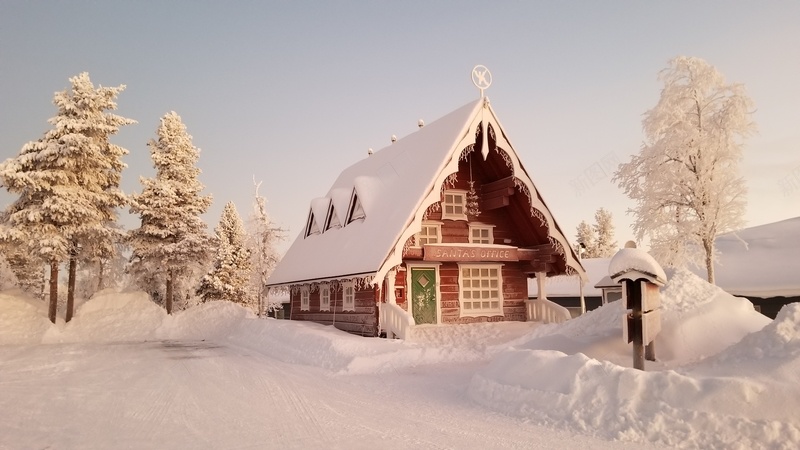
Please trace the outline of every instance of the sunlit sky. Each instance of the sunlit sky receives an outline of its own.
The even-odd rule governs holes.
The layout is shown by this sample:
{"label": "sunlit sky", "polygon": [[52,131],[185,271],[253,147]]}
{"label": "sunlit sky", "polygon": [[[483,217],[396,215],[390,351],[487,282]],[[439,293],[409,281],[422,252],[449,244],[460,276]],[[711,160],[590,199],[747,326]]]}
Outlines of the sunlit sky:
{"label": "sunlit sky", "polygon": [[[402,137],[415,131],[418,118],[429,123],[479,96],[469,77],[472,67],[481,63],[492,71],[494,82],[486,92],[509,138],[560,225],[571,240],[581,219],[592,222],[595,210],[603,206],[613,213],[619,243],[634,237],[626,210],[634,205],[610,179],[614,166],[640,149],[642,115],[657,103],[661,87],[656,77],[674,55],[704,57],[732,82],[743,83],[755,104],[759,134],[748,140],[741,169],[749,187],[747,225],[757,225],[800,215],[800,2],[652,2],[630,1],[515,2],[373,1],[308,2],[126,1],[7,1],[0,2],[0,158],[11,157],[50,128],[46,120],[56,114],[52,94],[69,87],[68,78],[86,70],[96,86],[128,85],[118,99],[118,114],[138,120],[111,140],[129,150],[122,188],[127,192],[141,192],[139,177],[155,175],[146,142],[154,137],[160,117],[172,110],[179,112],[200,150],[201,181],[215,200],[205,219],[213,230],[225,203],[233,200],[243,218],[251,213],[254,177],[261,182],[272,220],[290,231],[285,249],[304,225],[311,198],[323,196],[342,169],[390,143],[391,134]],[[122,222],[128,229],[138,225],[138,218],[123,213]],[[13,198],[3,191],[0,200],[4,206]]]}

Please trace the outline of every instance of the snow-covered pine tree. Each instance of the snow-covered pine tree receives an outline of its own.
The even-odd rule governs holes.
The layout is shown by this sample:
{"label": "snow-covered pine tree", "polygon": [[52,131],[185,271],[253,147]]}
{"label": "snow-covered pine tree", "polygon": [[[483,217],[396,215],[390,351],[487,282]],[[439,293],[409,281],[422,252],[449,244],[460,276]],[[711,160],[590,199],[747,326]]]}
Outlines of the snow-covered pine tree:
{"label": "snow-covered pine tree", "polygon": [[280,256],[276,248],[277,243],[286,238],[286,231],[272,223],[266,210],[266,199],[258,193],[262,182],[256,183],[254,178],[254,196],[253,211],[249,219],[248,230],[248,244],[251,254],[252,268],[250,283],[250,293],[257,301],[257,311],[260,316],[265,310],[269,313],[281,309],[281,304],[277,302],[269,302],[266,287],[267,280],[279,261]]}
{"label": "snow-covered pine tree", "polygon": [[612,221],[612,214],[604,208],[599,208],[595,214],[595,223],[593,227],[597,237],[596,242],[596,253],[598,258],[608,258],[614,255],[618,249],[616,240],[614,240],[614,225]]}
{"label": "snow-covered pine tree", "polygon": [[217,247],[212,269],[204,276],[198,289],[197,294],[203,302],[214,300],[225,300],[240,304],[255,309],[249,294],[248,283],[251,273],[250,251],[246,246],[246,237],[243,223],[233,203],[229,201],[224,207],[219,224],[215,229]]}
{"label": "snow-covered pine tree", "polygon": [[131,197],[131,212],[140,215],[141,227],[130,231],[128,239],[132,252],[128,271],[136,277],[137,284],[152,294],[161,291],[154,291],[159,284],[167,285],[163,294],[165,309],[171,314],[173,307],[174,287],[180,286],[179,279],[204,272],[212,252],[210,236],[206,233],[206,225],[200,217],[211,205],[211,196],[199,195],[204,187],[198,180],[200,172],[196,165],[199,154],[178,113],[170,112],[162,118],[157,132],[158,138],[148,143],[156,172],[155,178],[140,178],[144,191]]}
{"label": "snow-covered pine tree", "polygon": [[[576,236],[578,247],[575,251],[580,254],[582,258],[592,258],[596,257],[597,249],[597,237],[594,228],[584,220],[579,223],[576,230]],[[582,244],[583,249],[579,248]]]}
{"label": "snow-covered pine tree", "polygon": [[7,276],[6,279],[13,281],[15,286],[31,296],[37,298],[42,299],[44,284],[44,266],[41,260],[37,257],[29,252],[27,248],[27,243],[16,243],[9,241],[3,243],[2,248],[3,256],[8,265],[9,269],[13,272],[13,276]]}
{"label": "snow-covered pine tree", "polygon": [[74,192],[74,198],[84,198],[86,203],[80,216],[80,221],[75,224],[71,233],[72,239],[70,251],[66,322],[70,321],[73,314],[77,264],[79,259],[91,263],[99,263],[119,255],[118,244],[124,238],[124,233],[117,223],[117,208],[127,205],[127,196],[120,190],[121,173],[126,166],[121,159],[129,151],[110,142],[110,136],[116,134],[121,126],[137,123],[132,120],[107,112],[117,110],[116,99],[125,86],[111,87],[94,87],[87,72],[70,79],[72,86],[71,92],[65,91],[56,94],[54,101],[60,113],[51,121],[59,136],[62,157],[68,160],[80,190]]}
{"label": "snow-covered pine tree", "polygon": [[742,84],[726,84],[723,76],[711,65],[699,58],[681,56],[671,60],[669,67],[660,73],[660,79],[664,84],[658,104],[644,115],[643,124],[645,139],[640,152],[618,168],[613,179],[635,203],[633,228],[639,241],[649,236],[652,254],[665,265],[674,266],[689,262],[699,264],[704,259],[709,282],[714,283],[715,239],[719,234],[742,227],[746,188],[738,168],[742,155],[743,140],[756,130],[751,117],[753,105]]}
{"label": "snow-covered pine tree", "polygon": [[107,112],[116,109],[115,99],[125,86],[113,88],[94,87],[86,73],[70,78],[73,89],[56,93],[54,101],[59,113],[48,121],[55,127],[37,141],[26,144],[18,157],[5,161],[0,168],[0,175],[9,192],[21,195],[7,210],[2,238],[27,244],[28,250],[50,265],[50,318],[54,323],[58,296],[58,279],[59,264],[66,260],[70,261],[67,314],[67,321],[71,318],[74,301],[75,272],[77,261],[83,247],[114,240],[119,234],[112,226],[116,221],[115,208],[125,204],[126,198],[118,187],[124,165],[120,159],[127,151],[108,142],[109,137],[117,132],[120,126],[136,122]]}

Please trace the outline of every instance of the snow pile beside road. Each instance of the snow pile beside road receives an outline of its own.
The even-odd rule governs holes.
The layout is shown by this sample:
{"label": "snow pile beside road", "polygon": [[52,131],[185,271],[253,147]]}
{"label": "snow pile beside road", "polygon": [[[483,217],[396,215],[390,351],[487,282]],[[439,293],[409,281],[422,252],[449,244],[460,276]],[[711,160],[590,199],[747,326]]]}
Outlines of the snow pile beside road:
{"label": "snow pile beside road", "polygon": [[72,320],[66,324],[61,323],[49,329],[42,339],[42,343],[63,343],[86,342],[103,343],[157,340],[157,332],[167,315],[163,309],[149,300],[148,294],[141,292],[119,292],[112,290],[105,290],[96,294],[78,308]]}
{"label": "snow pile beside road", "polygon": [[19,290],[11,290],[0,293],[0,345],[16,345],[42,342],[41,338],[52,325],[47,318],[47,307],[43,302],[28,297]]}

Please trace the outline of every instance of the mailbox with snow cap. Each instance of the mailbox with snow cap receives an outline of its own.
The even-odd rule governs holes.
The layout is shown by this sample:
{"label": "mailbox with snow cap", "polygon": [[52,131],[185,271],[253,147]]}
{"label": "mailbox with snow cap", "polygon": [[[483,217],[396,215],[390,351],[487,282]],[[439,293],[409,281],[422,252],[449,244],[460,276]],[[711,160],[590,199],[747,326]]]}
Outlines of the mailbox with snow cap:
{"label": "mailbox with snow cap", "polygon": [[626,343],[633,342],[633,367],[644,371],[644,359],[655,360],[654,340],[661,328],[660,293],[658,289],[666,283],[666,275],[660,265],[645,251],[635,248],[635,244],[629,243],[611,259],[609,266],[609,276],[614,282],[622,285],[622,299],[626,312],[623,317],[623,337]]}

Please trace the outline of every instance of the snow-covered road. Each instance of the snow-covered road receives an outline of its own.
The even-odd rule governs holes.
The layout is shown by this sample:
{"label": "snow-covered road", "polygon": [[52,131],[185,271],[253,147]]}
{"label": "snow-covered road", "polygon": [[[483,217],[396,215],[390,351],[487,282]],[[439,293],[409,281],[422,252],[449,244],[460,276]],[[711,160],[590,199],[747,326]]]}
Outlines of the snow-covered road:
{"label": "snow-covered road", "polygon": [[634,444],[613,443],[525,422],[485,410],[467,399],[465,391],[477,364],[428,366],[382,375],[335,375],[320,368],[289,364],[237,346],[198,341],[155,341],[142,343],[70,344],[0,347],[0,412],[0,448],[423,448],[634,448]]}

